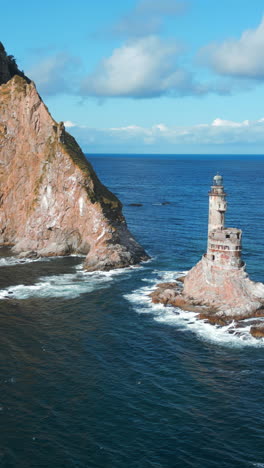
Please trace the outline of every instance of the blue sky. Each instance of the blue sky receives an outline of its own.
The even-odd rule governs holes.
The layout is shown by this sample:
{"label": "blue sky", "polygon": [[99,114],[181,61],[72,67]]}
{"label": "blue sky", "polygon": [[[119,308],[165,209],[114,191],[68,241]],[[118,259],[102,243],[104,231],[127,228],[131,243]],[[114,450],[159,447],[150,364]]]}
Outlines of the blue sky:
{"label": "blue sky", "polygon": [[0,38],[8,53],[15,56],[18,64],[35,82],[39,92],[56,120],[66,122],[67,129],[75,136],[86,153],[146,153],[263,154],[264,134],[264,6],[262,1],[249,2],[245,0],[128,0],[101,0],[97,2],[58,0],[39,2],[14,0],[5,5]]}

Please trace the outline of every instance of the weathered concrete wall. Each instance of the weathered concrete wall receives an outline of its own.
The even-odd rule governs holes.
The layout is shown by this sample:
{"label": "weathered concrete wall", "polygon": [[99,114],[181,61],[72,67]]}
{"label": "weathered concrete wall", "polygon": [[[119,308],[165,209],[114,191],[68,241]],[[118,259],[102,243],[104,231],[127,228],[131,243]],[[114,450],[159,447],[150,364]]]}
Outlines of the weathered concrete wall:
{"label": "weathered concrete wall", "polygon": [[225,267],[229,265],[232,269],[233,267],[240,268],[242,265],[241,255],[242,241],[242,232],[240,229],[232,228],[226,228],[222,229],[217,229],[209,233],[208,239],[208,243],[207,258],[219,266],[223,265]]}

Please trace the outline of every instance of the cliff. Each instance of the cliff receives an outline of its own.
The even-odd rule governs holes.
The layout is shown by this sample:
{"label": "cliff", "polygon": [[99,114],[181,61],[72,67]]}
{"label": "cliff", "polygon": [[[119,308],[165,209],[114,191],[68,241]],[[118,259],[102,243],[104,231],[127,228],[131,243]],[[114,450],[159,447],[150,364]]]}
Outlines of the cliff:
{"label": "cliff", "polygon": [[12,246],[13,251],[23,256],[34,255],[46,256],[75,254],[86,254],[86,259],[84,265],[87,270],[106,270],[132,265],[148,258],[144,250],[135,240],[127,228],[120,201],[99,180],[91,165],[87,160],[73,137],[65,131],[63,124],[55,122],[36,90],[35,85],[22,72],[18,73],[12,58],[8,58],[3,48],[0,47],[0,244]]}

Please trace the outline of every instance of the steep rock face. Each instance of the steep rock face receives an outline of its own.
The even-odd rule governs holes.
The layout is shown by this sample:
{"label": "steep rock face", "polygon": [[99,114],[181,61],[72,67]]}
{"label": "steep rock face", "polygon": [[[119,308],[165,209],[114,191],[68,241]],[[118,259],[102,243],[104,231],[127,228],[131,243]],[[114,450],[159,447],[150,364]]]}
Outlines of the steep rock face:
{"label": "steep rock face", "polygon": [[34,83],[21,76],[15,75],[0,87],[0,245],[12,245],[15,252],[25,256],[34,253],[43,256],[79,253],[87,255],[84,266],[88,270],[107,269],[130,266],[148,258],[142,247],[136,242],[128,230],[123,216],[120,202],[109,190],[100,183],[92,167],[87,161],[80,148],[72,136],[66,132],[62,123],[58,124],[54,121],[37,92]]}
{"label": "steep rock face", "polygon": [[220,267],[212,267],[204,256],[188,273],[185,279],[183,293],[187,301],[194,300],[209,307],[215,307],[218,311],[219,315],[225,315],[234,318],[250,315],[260,309],[264,306],[264,284],[251,281],[243,268],[237,269],[224,269]]}

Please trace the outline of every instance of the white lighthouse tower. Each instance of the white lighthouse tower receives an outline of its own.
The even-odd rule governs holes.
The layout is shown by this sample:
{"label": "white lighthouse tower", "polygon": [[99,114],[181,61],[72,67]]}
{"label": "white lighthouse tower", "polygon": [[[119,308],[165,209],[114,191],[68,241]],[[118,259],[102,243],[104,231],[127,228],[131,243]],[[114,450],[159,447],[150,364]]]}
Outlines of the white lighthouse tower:
{"label": "white lighthouse tower", "polygon": [[223,177],[218,174],[213,178],[213,184],[209,193],[209,207],[208,230],[208,237],[210,232],[216,229],[223,229],[225,222],[225,213],[227,208],[226,195],[223,184]]}
{"label": "white lighthouse tower", "polygon": [[242,230],[235,228],[225,228],[225,213],[227,208],[226,195],[223,184],[223,177],[218,174],[213,179],[213,184],[209,193],[209,206],[208,229],[208,242],[206,258],[209,262],[217,268],[219,267],[227,269],[241,268],[243,265],[241,258],[241,246]]}

